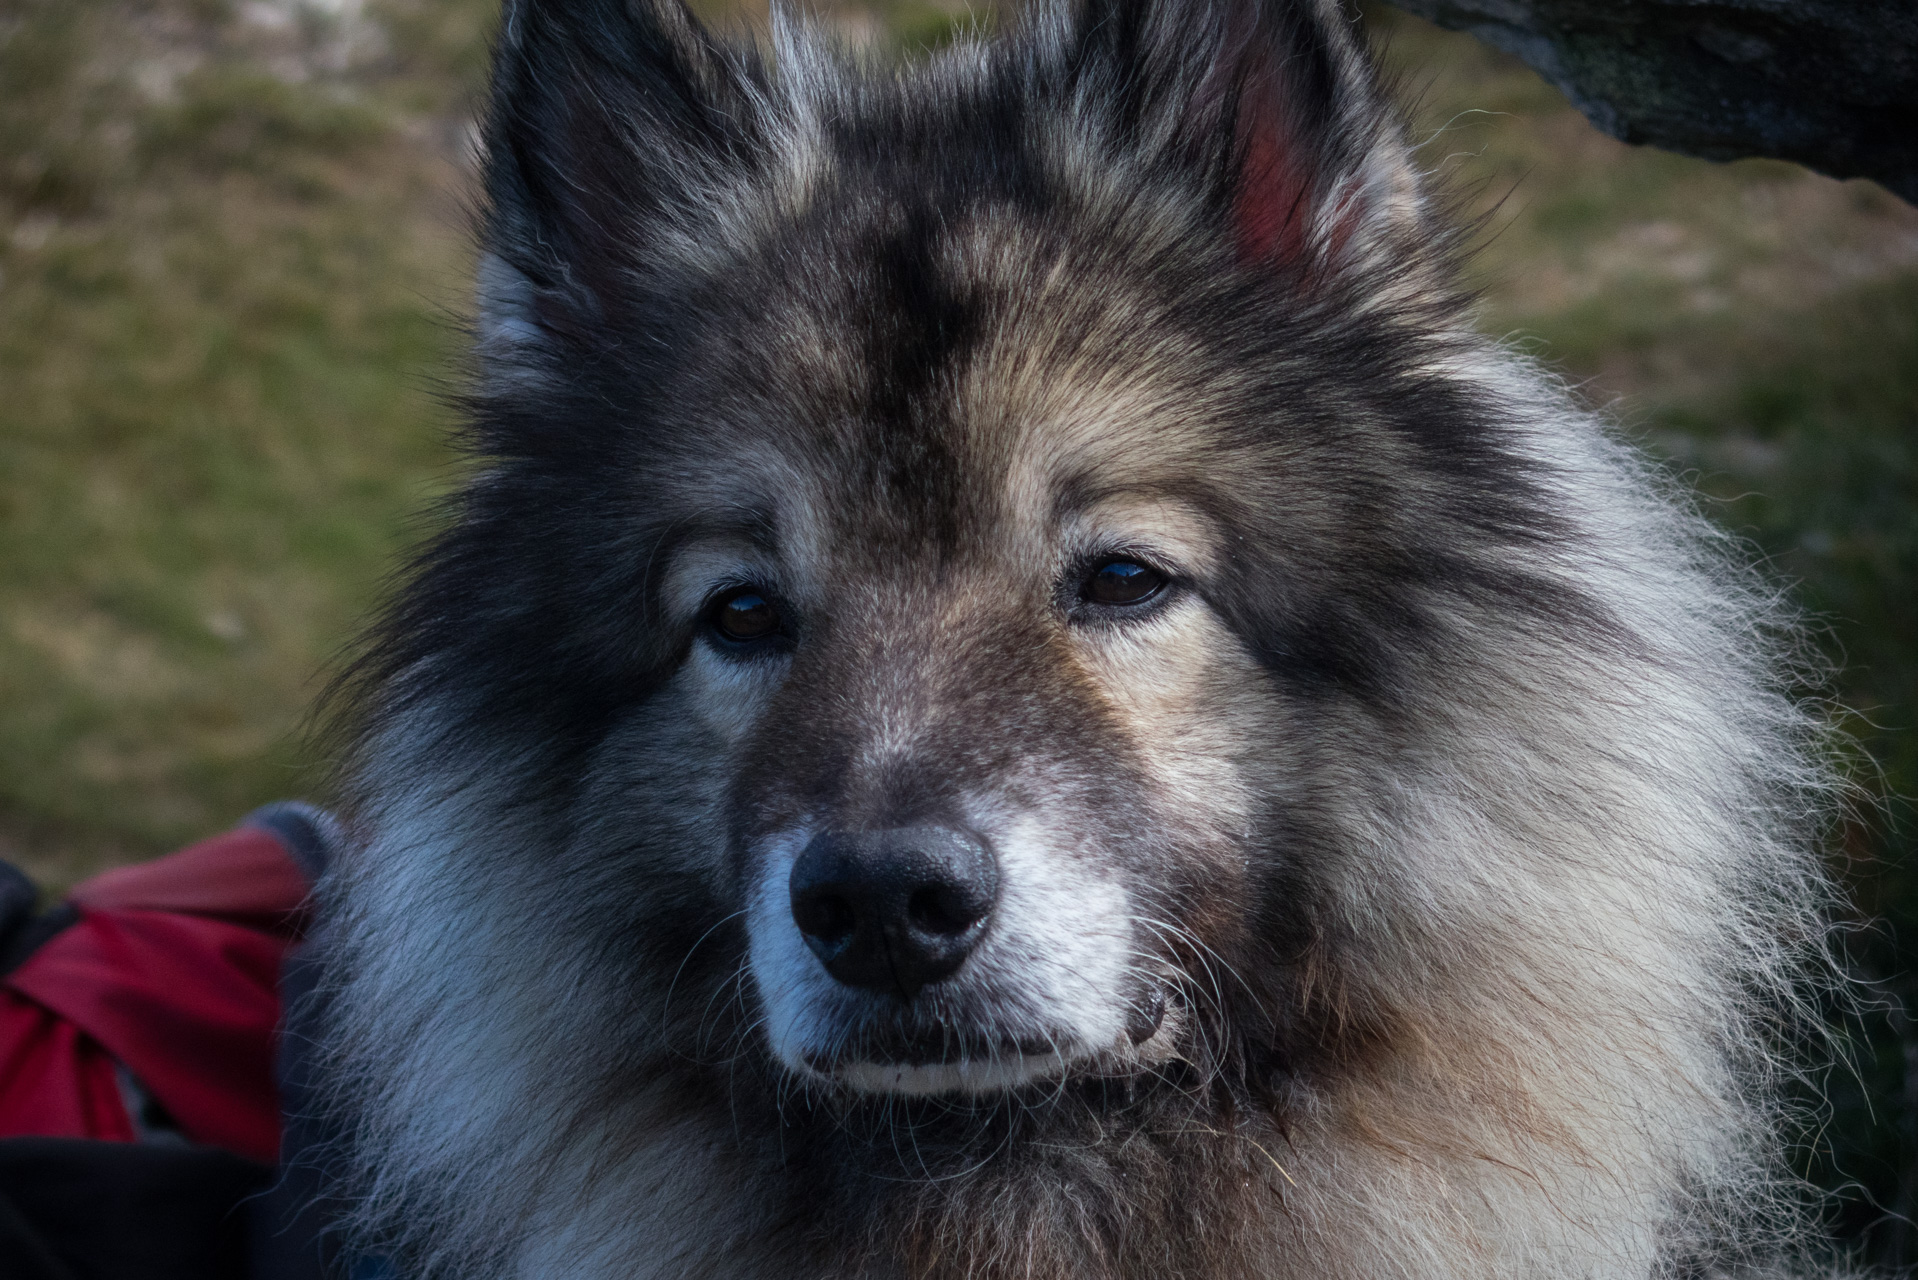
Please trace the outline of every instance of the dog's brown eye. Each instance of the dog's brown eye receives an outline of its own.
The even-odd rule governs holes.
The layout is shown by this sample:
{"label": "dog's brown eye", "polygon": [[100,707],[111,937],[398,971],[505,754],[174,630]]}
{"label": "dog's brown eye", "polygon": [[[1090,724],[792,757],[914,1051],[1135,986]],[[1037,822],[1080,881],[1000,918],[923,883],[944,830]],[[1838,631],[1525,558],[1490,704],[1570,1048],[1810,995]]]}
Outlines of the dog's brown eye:
{"label": "dog's brown eye", "polygon": [[1120,606],[1144,603],[1158,594],[1166,583],[1164,574],[1133,561],[1116,559],[1099,566],[1086,581],[1082,593],[1085,600],[1093,604]]}
{"label": "dog's brown eye", "polygon": [[765,638],[777,632],[780,626],[780,615],[775,606],[756,589],[744,588],[733,592],[720,600],[713,610],[713,626],[727,639],[744,642]]}

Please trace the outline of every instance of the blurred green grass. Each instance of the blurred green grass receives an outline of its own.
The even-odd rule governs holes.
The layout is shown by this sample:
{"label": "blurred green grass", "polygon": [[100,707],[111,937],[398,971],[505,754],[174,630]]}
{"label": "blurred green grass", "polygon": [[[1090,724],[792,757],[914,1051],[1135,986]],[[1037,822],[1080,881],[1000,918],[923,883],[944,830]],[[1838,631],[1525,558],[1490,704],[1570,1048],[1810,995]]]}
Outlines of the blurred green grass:
{"label": "blurred green grass", "polygon": [[[457,370],[468,278],[469,133],[494,5],[479,0],[0,0],[0,851],[56,889],[107,863],[152,855],[222,827],[260,801],[323,788],[325,766],[301,732],[305,710],[450,471],[437,388]],[[1486,324],[1550,362],[1698,484],[1718,517],[1753,540],[1821,622],[1887,807],[1860,816],[1842,850],[1862,913],[1886,920],[1855,943],[1860,969],[1909,999],[1907,938],[1918,921],[1909,797],[1918,786],[1918,265],[1918,213],[1877,189],[1759,160],[1721,166],[1621,145],[1596,133],[1548,87],[1511,59],[1382,8],[1367,15],[1414,105],[1424,164],[1450,181],[1485,229],[1473,268]],[[1910,1208],[1917,1143],[1906,1072],[1911,1033],[1882,1017],[1856,1030],[1861,1072],[1837,1085],[1839,1111],[1818,1156],[1824,1180],[1858,1179],[1839,1225],[1883,1260],[1911,1260],[1910,1237],[1873,1206]],[[904,50],[930,48],[996,11],[902,0],[830,10],[850,38]],[[708,17],[764,17],[727,0],[700,0]]]}
{"label": "blurred green grass", "polygon": [[403,545],[409,515],[446,477],[434,380],[453,365],[464,262],[458,157],[435,126],[458,128],[476,63],[439,67],[429,41],[446,23],[415,33],[418,57],[389,35],[366,68],[330,71],[350,33],[311,10],[244,15],[215,5],[132,7],[93,0],[28,0],[0,23],[0,535],[0,840],[41,879],[63,884],[106,862],[156,853],[223,826],[255,803],[321,785],[298,730],[317,681]]}

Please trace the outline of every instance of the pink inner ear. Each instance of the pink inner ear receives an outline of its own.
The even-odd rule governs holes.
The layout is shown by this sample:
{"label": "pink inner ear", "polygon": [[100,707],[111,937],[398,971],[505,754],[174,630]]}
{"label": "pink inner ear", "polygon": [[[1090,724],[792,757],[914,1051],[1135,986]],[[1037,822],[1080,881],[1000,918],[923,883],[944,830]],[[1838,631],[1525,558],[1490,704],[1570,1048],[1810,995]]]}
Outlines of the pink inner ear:
{"label": "pink inner ear", "polygon": [[1242,166],[1233,217],[1240,254],[1245,261],[1295,263],[1303,258],[1307,250],[1315,195],[1308,157],[1283,120],[1276,93],[1247,92],[1241,104],[1240,126]]}

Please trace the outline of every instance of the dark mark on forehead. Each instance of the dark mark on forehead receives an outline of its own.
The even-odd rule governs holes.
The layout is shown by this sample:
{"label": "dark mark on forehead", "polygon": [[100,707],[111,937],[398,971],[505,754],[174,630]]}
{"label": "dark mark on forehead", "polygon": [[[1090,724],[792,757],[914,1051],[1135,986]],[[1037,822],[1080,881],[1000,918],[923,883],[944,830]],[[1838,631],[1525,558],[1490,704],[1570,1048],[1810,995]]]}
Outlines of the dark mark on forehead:
{"label": "dark mark on forehead", "polygon": [[867,319],[861,331],[847,336],[861,351],[865,377],[853,407],[859,440],[848,477],[848,513],[870,533],[875,519],[893,526],[896,535],[945,559],[963,537],[965,495],[960,478],[963,464],[953,451],[951,388],[981,339],[983,317],[944,259],[945,219],[925,199],[906,195],[876,234],[870,232],[856,284],[858,310]]}

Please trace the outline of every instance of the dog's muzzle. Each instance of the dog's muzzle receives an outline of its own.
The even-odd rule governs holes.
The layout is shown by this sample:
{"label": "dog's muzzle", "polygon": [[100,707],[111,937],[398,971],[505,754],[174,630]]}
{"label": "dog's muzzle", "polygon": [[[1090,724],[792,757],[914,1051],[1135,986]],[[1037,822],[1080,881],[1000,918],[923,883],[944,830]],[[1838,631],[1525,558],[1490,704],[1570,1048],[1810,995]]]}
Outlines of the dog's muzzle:
{"label": "dog's muzzle", "polygon": [[1155,965],[1133,943],[1123,887],[1060,856],[1017,826],[988,838],[961,824],[929,824],[878,829],[792,829],[765,838],[749,909],[749,941],[768,1042],[781,1063],[810,1080],[861,1094],[988,1096],[1076,1074],[1136,1074],[1176,1056],[1185,1023],[1169,966]]}

